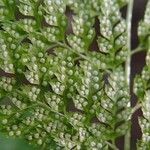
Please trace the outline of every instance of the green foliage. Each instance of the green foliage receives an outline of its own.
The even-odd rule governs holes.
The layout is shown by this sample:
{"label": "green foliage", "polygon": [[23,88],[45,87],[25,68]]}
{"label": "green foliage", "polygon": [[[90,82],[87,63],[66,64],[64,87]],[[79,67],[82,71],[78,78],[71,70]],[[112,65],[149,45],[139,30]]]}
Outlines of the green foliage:
{"label": "green foliage", "polygon": [[145,47],[144,48],[148,49],[147,52],[146,60],[146,64],[143,69],[140,76],[139,74],[135,79],[135,84],[134,88],[135,92],[140,100],[142,105],[143,117],[140,118],[139,121],[142,131],[143,134],[142,141],[139,141],[139,150],[145,150],[150,149],[150,108],[149,110],[150,106],[150,8],[150,1],[148,1],[147,7],[145,13],[145,15],[143,21],[140,22],[139,31],[139,36],[141,41],[141,45]]}
{"label": "green foliage", "polygon": [[[82,0],[42,0],[0,0],[0,23],[1,27],[0,34],[0,67],[8,76],[0,76],[0,131],[6,135],[16,138],[21,137],[27,140],[29,144],[37,146],[44,150],[49,149],[55,150],[60,149],[70,150],[71,149],[80,149],[97,150],[102,149],[107,150],[111,147],[115,149],[115,139],[126,134],[130,127],[130,119],[132,114],[132,110],[130,106],[130,94],[125,75],[125,70],[123,65],[129,55],[127,45],[127,28],[126,21],[121,17],[120,8],[126,4],[125,0]],[[98,51],[91,50],[91,45],[95,39],[98,46]],[[100,21],[99,33],[98,35],[94,25],[96,21]],[[72,11],[70,20],[66,13],[67,9]],[[136,90],[140,97],[144,95],[145,90],[141,91]],[[145,85],[144,78],[139,85]],[[69,33],[67,32],[68,28],[73,30]]]}

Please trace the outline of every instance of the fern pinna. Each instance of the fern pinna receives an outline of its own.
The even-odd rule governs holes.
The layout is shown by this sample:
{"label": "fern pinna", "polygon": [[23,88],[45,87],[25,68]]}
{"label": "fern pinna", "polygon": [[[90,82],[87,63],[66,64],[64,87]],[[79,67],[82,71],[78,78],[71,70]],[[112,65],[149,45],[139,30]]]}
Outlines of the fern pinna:
{"label": "fern pinna", "polygon": [[[125,134],[130,128],[130,118],[132,114],[132,110],[130,106],[130,96],[129,87],[126,81],[124,64],[127,58],[130,54],[127,47],[127,28],[126,21],[121,17],[120,8],[126,4],[125,0],[57,0],[0,0],[0,67],[3,72],[0,78],[0,122],[0,132],[13,137],[20,137],[26,139],[29,143],[42,149],[63,149],[68,150],[73,149],[98,150],[102,149],[107,150],[110,148],[117,149],[115,145],[115,139]],[[94,40],[98,47],[96,51],[90,47]],[[95,22],[99,22],[99,29],[95,28]],[[69,17],[67,14],[67,9],[72,13]],[[68,28],[72,29],[68,32]]]}
{"label": "fern pinna", "polygon": [[141,103],[142,107],[143,116],[140,119],[139,117],[139,121],[142,131],[142,141],[141,139],[138,143],[138,146],[139,150],[145,150],[150,149],[150,108],[149,110],[150,106],[150,1],[148,1],[147,6],[145,12],[144,18],[140,23],[138,30],[138,32],[140,39],[141,43],[140,46],[147,50],[146,53],[147,53],[146,58],[146,64],[143,69],[141,73],[142,74],[137,75],[135,79],[134,88],[134,90],[136,94],[138,97],[139,102]]}

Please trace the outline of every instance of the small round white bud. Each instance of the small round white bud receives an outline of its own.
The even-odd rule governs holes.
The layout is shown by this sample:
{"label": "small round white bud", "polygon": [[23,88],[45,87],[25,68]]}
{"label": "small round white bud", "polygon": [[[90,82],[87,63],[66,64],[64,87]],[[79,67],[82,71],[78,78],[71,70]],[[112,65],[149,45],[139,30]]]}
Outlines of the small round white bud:
{"label": "small round white bud", "polygon": [[13,125],[12,128],[13,130],[17,130],[18,126],[17,128],[17,125]]}
{"label": "small round white bud", "polygon": [[41,70],[44,74],[47,70],[45,67],[42,67]]}
{"label": "small round white bud", "polygon": [[2,121],[2,125],[3,123],[4,125],[7,124],[8,120],[7,122],[7,119],[3,119]]}
{"label": "small round white bud", "polygon": [[14,49],[12,50],[16,49],[16,45],[15,44],[11,44],[11,49]]}
{"label": "small round white bud", "polygon": [[99,88],[99,84],[94,84],[94,87],[97,91]]}
{"label": "small round white bud", "polygon": [[30,134],[27,139],[30,141],[32,140],[32,136]]}
{"label": "small round white bud", "polygon": [[39,134],[37,133],[35,134],[34,135],[34,136],[36,139],[39,138]]}
{"label": "small round white bud", "polygon": [[13,130],[12,132],[11,130],[9,133],[9,136],[13,136],[14,134]]}
{"label": "small round white bud", "polygon": [[39,52],[38,55],[38,57],[41,57],[39,58],[43,57],[43,53],[41,52]]}
{"label": "small round white bud", "polygon": [[21,132],[19,129],[16,133],[17,137],[18,136],[22,133]]}
{"label": "small round white bud", "polygon": [[42,140],[40,138],[37,142],[38,145],[42,145]]}

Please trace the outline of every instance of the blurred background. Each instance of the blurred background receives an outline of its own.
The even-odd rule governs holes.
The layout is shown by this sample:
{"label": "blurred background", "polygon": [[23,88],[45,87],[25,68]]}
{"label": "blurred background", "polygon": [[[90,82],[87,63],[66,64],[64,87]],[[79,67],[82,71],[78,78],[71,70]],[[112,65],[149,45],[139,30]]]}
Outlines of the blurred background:
{"label": "blurred background", "polygon": [[17,139],[11,138],[7,138],[3,135],[0,133],[0,150],[37,150],[37,148],[34,148],[26,143],[23,139]]}

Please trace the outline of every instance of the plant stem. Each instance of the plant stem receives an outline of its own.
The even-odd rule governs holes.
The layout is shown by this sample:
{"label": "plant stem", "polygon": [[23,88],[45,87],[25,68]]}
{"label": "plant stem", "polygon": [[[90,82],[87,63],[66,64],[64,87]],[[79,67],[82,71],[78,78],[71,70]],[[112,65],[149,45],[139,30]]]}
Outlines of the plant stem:
{"label": "plant stem", "polygon": [[78,52],[64,43],[58,42],[57,43],[58,45],[62,47],[66,48],[70,50],[74,53],[81,57],[82,58],[90,62],[92,61],[89,59],[84,55],[79,52]]}
{"label": "plant stem", "polygon": [[[133,4],[133,0],[130,0],[128,5],[127,18],[127,45],[129,53],[131,53],[131,28],[132,16]],[[131,60],[131,56],[128,56],[126,63],[126,80],[128,85],[130,85],[130,76],[131,66],[130,68]]]}
{"label": "plant stem", "polygon": [[[130,0],[128,4],[127,17],[127,45],[129,53],[131,52],[131,32],[132,22],[132,18],[133,8],[134,0]],[[125,69],[126,77],[126,81],[129,88],[129,94],[130,92],[130,80],[131,66],[130,67],[131,63],[131,56],[128,56],[126,63]],[[130,129],[131,131],[130,127],[129,129],[126,135],[125,135],[124,150],[130,150]]]}
{"label": "plant stem", "polygon": [[66,117],[64,115],[56,111],[51,109],[50,107],[45,104],[41,102],[37,101],[37,104],[42,107],[43,107],[47,110],[54,113],[60,115],[58,116]]}
{"label": "plant stem", "polygon": [[114,143],[110,143],[106,141],[106,144],[110,146],[110,148],[114,150],[118,150],[118,149],[115,145]]}
{"label": "plant stem", "polygon": [[131,56],[139,52],[145,51],[145,49],[141,47],[137,47],[137,48],[133,50],[130,52]]}
{"label": "plant stem", "polygon": [[139,103],[138,104],[137,103],[135,107],[133,107],[132,112],[132,114],[136,112],[136,111],[142,107],[142,105],[143,104]]}

